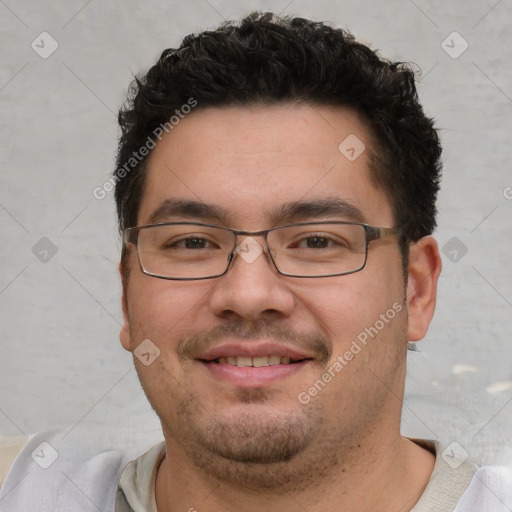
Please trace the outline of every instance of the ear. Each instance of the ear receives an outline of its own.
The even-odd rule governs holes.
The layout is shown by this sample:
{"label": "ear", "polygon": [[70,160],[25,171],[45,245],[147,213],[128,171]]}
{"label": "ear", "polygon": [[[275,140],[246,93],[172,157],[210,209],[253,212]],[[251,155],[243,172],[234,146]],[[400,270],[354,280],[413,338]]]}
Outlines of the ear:
{"label": "ear", "polygon": [[128,309],[127,296],[127,283],[125,271],[124,267],[123,262],[120,262],[118,267],[121,279],[122,285],[122,303],[123,321],[123,325],[120,332],[120,340],[121,344],[126,350],[131,352],[131,342],[130,325]]}
{"label": "ear", "polygon": [[431,235],[422,238],[410,247],[408,274],[407,301],[408,305],[408,341],[420,341],[426,334],[435,310],[437,290],[437,284],[442,265],[436,240]]}

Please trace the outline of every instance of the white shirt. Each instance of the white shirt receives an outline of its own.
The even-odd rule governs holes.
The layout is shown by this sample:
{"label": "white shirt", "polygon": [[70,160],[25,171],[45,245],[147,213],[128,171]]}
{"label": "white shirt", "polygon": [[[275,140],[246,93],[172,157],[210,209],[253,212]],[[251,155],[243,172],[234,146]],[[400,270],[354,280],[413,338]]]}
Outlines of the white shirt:
{"label": "white shirt", "polygon": [[[141,455],[130,461],[120,450],[101,449],[93,445],[82,448],[73,443],[67,444],[54,433],[42,433],[32,437],[27,443],[26,438],[10,439],[0,439],[0,483],[7,467],[11,467],[0,489],[0,512],[51,512],[77,510],[81,512],[101,510],[105,512],[157,512],[155,497],[156,470],[165,454],[165,441],[160,442]],[[500,466],[479,467],[472,463],[452,458],[447,462],[440,456],[441,448],[436,442],[413,440],[437,454],[433,472],[424,493],[411,512],[512,512],[512,468]],[[50,467],[42,471],[35,463],[43,439],[61,454]]]}
{"label": "white shirt", "polygon": [[[441,449],[439,443],[414,440],[419,444],[436,454],[435,466],[425,491],[411,512],[499,512],[512,511],[512,470],[499,466],[480,468],[475,464],[452,457],[447,463],[440,455]],[[155,497],[155,485],[157,469],[165,454],[165,443],[162,442],[128,464],[122,472],[116,504],[116,512],[157,512]]]}

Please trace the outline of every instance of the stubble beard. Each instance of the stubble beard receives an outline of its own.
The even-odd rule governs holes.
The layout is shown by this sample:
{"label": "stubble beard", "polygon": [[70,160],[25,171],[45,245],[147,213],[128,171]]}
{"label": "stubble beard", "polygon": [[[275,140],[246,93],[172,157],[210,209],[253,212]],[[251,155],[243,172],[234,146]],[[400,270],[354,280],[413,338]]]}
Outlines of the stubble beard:
{"label": "stubble beard", "polygon": [[[234,487],[264,491],[292,491],[309,487],[317,480],[322,480],[337,461],[334,446],[330,451],[332,456],[326,457],[325,448],[313,449],[323,424],[323,415],[319,403],[298,406],[297,410],[279,414],[264,414],[256,408],[233,417],[212,416],[205,413],[197,400],[190,396],[181,402],[177,410],[177,420],[171,425],[162,421],[162,426],[167,439],[171,439],[179,445],[187,457],[199,470],[215,480]],[[240,391],[239,396],[240,402],[250,406],[259,403],[264,404],[266,391],[255,389]],[[329,440],[324,438],[322,445],[328,444]]]}
{"label": "stubble beard", "polygon": [[[166,423],[164,414],[159,414],[166,439],[172,439],[197,468],[216,480],[246,489],[271,490],[288,486],[296,487],[311,477],[313,462],[307,454],[315,442],[322,427],[324,415],[320,401],[303,406],[298,400],[286,410],[271,406],[274,398],[271,392],[263,388],[236,389],[233,398],[237,405],[238,414],[226,412],[217,415],[201,397],[190,392],[175,398],[173,419]],[[268,339],[291,341],[298,348],[302,347],[314,354],[320,371],[330,359],[332,347],[327,337],[322,332],[306,333],[293,332],[276,323],[261,321],[233,321],[209,331],[189,335],[182,339],[178,348],[178,354],[185,368],[198,351],[228,336]],[[325,454],[319,454],[320,465],[325,465]],[[315,471],[322,473],[319,467]]]}
{"label": "stubble beard", "polygon": [[[336,424],[325,420],[333,415],[325,409],[324,400],[316,399],[305,405],[298,402],[287,410],[269,407],[273,400],[266,389],[240,389],[236,391],[237,408],[240,412],[235,416],[227,412],[217,414],[210,405],[204,403],[203,397],[189,390],[184,393],[180,392],[171,398],[163,390],[177,389],[172,379],[162,381],[151,392],[141,379],[144,391],[160,419],[170,455],[177,452],[184,460],[188,460],[202,473],[222,484],[228,484],[234,488],[264,492],[292,492],[306,488],[314,488],[335,472],[344,471],[352,459],[359,440],[377,419],[389,393],[381,381],[372,395],[362,394],[364,407],[356,413],[347,409],[345,417]],[[325,370],[330,354],[327,349],[317,361],[320,373]],[[171,471],[180,472],[179,464],[170,461]]]}

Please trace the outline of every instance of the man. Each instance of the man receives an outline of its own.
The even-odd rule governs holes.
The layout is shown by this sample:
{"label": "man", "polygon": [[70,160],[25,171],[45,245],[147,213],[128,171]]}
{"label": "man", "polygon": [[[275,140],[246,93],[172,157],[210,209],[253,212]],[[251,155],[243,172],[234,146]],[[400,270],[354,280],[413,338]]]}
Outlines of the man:
{"label": "man", "polygon": [[406,439],[399,434],[408,344],[424,337],[434,312],[441,261],[433,233],[440,176],[440,144],[432,122],[418,103],[412,72],[405,66],[388,62],[341,30],[301,19],[284,19],[268,14],[254,14],[237,23],[185,38],[180,48],[164,51],[158,62],[136,85],[119,118],[122,131],[114,180],[123,248],[120,270],[123,287],[122,346],[132,352],[142,387],[161,421],[165,441],[129,463],[123,453],[71,449],[61,471],[23,478],[40,437],[33,438],[19,455],[0,491],[1,510],[25,510],[36,499],[45,496],[38,510],[73,510],[73,487],[79,487],[84,508],[120,511],[358,511],[512,511],[512,472],[500,467],[480,468],[473,463],[445,464],[435,442]]}

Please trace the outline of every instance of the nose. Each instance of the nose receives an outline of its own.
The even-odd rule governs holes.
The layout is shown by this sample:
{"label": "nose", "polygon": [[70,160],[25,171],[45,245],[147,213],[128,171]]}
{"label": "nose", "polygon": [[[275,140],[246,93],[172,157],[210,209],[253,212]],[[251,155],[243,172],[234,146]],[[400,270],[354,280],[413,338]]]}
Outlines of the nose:
{"label": "nose", "polygon": [[261,318],[269,319],[289,316],[292,312],[295,304],[295,296],[286,284],[285,278],[277,271],[268,254],[263,247],[255,238],[247,237],[239,243],[233,255],[234,259],[225,275],[220,277],[213,288],[209,299],[211,311],[219,317],[240,317],[250,320]]}

